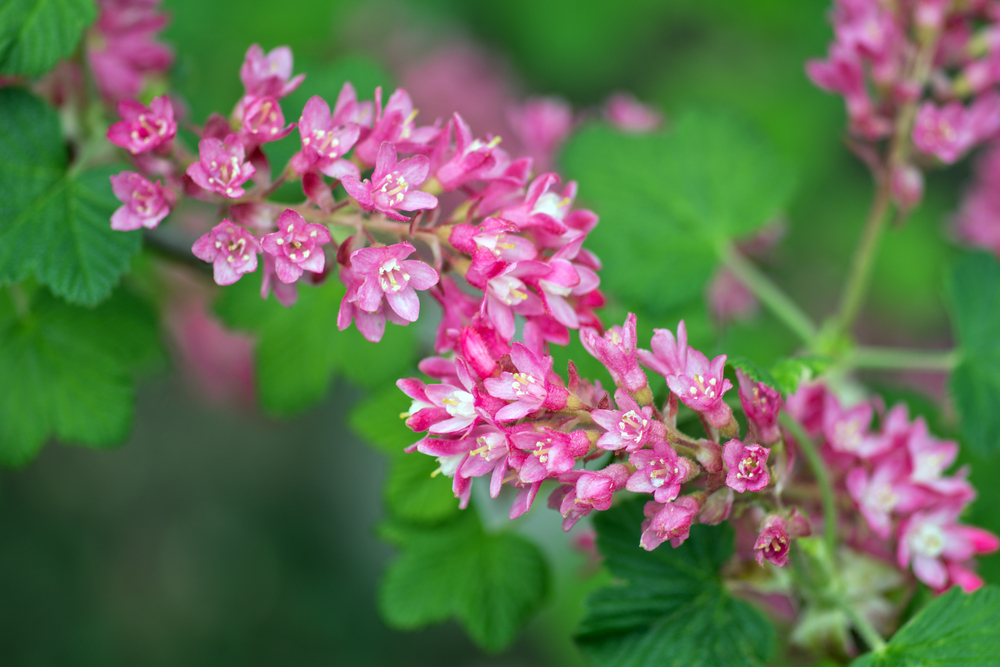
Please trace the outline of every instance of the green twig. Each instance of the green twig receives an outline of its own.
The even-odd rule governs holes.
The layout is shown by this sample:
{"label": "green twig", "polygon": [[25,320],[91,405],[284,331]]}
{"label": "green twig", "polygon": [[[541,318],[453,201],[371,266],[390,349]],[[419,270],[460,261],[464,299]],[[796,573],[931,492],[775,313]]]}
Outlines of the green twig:
{"label": "green twig", "polygon": [[727,245],[720,252],[722,262],[732,273],[754,293],[761,302],[806,343],[811,343],[816,336],[817,330],[810,318],[775,284],[751,262],[744,257],[731,245]]}
{"label": "green twig", "polygon": [[958,349],[946,350],[913,350],[859,346],[853,350],[847,362],[851,366],[858,368],[898,370],[915,370],[948,372],[955,368],[960,359],[960,353]]}
{"label": "green twig", "polygon": [[881,653],[885,651],[887,644],[879,633],[869,621],[845,600],[842,598],[838,598],[838,604],[840,608],[848,617],[854,627],[865,641],[871,650],[877,653]]}
{"label": "green twig", "polygon": [[823,462],[814,443],[800,423],[789,415],[786,411],[782,411],[779,416],[782,425],[791,432],[806,458],[819,486],[824,517],[824,535],[827,549],[831,556],[836,553],[837,539],[837,509],[832,485]]}
{"label": "green twig", "polygon": [[879,244],[888,221],[891,201],[890,179],[886,176],[879,179],[875,196],[858,246],[854,253],[842,297],[838,318],[838,328],[841,333],[848,333],[858,315],[868,290]]}

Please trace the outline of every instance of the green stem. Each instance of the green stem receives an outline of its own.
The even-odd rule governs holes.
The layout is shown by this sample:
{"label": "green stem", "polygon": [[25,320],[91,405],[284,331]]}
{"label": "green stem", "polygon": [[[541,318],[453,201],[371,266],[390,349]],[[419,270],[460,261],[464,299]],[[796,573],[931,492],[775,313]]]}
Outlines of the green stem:
{"label": "green stem", "polygon": [[858,368],[901,370],[916,370],[948,372],[955,368],[960,359],[960,353],[958,349],[948,350],[913,350],[859,346],[854,349],[847,361],[848,365]]}
{"label": "green stem", "polygon": [[812,470],[819,487],[824,517],[824,535],[827,549],[831,557],[836,553],[837,539],[837,509],[833,489],[824,463],[821,458],[815,445],[801,424],[789,415],[786,410],[778,415],[782,425],[790,431],[794,437]]}
{"label": "green stem", "polygon": [[888,214],[891,201],[890,180],[887,175],[879,180],[875,197],[858,246],[854,254],[842,297],[838,318],[838,330],[844,334],[848,333],[858,315],[868,290],[878,247],[889,218]]}
{"label": "green stem", "polygon": [[863,615],[859,613],[844,599],[838,597],[838,604],[841,610],[847,615],[854,627],[862,637],[873,652],[880,653],[884,652],[886,648],[886,643],[880,634]]}
{"label": "green stem", "polygon": [[810,318],[788,296],[751,262],[744,257],[731,245],[727,245],[720,252],[721,261],[732,273],[754,293],[761,302],[806,343],[811,343],[816,336],[817,330]]}

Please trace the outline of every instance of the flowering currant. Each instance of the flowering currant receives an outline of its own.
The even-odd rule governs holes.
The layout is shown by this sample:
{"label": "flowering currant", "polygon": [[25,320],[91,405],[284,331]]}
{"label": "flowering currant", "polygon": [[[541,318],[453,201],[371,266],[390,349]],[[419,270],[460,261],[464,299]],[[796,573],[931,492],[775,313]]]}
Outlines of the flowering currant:
{"label": "flowering currant", "polygon": [[198,239],[192,247],[193,254],[206,262],[213,262],[215,282],[220,285],[228,285],[237,281],[242,274],[255,271],[258,263],[257,254],[263,252],[259,242],[245,229],[237,226],[228,220],[223,220],[210,231]]}
{"label": "flowering currant", "polygon": [[329,230],[323,225],[306,222],[300,214],[291,209],[286,209],[277,219],[278,231],[261,237],[261,244],[265,252],[274,257],[276,275],[282,283],[294,283],[306,271],[321,273],[325,265],[325,256],[321,246],[331,242]]}

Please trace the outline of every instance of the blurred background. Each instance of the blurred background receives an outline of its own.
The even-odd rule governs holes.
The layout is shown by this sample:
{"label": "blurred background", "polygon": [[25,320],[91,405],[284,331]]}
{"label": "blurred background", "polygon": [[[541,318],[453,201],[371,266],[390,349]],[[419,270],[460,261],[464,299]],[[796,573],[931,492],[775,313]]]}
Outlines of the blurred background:
{"label": "blurred background", "polygon": [[[511,651],[500,656],[481,655],[454,624],[408,634],[385,628],[376,611],[377,579],[393,551],[375,538],[385,461],[350,432],[346,413],[365,393],[347,381],[336,381],[323,404],[294,419],[273,419],[257,413],[240,356],[227,369],[243,388],[207,387],[184,368],[184,337],[172,336],[175,363],[141,386],[133,438],[112,453],[52,446],[23,472],[0,472],[0,660],[5,665],[420,665],[581,665],[568,637],[586,591],[600,580],[586,576],[587,557],[558,530],[559,516],[540,505],[519,529],[539,539],[554,563],[556,585],[548,607]],[[475,3],[459,0],[372,2],[317,0],[164,0],[173,20],[164,37],[178,52],[172,79],[199,124],[212,110],[228,114],[242,91],[237,71],[249,44],[290,45],[307,82],[285,105],[286,118],[293,119],[311,94],[333,100],[346,76],[366,98],[378,84],[407,86],[425,122],[459,109],[477,134],[509,132],[508,107],[535,95],[560,95],[586,116],[616,91],[627,90],[671,117],[688,107],[724,108],[755,123],[798,172],[798,185],[780,244],[760,261],[816,319],[831,311],[870,199],[871,178],[842,144],[844,120],[841,100],[813,88],[802,71],[806,59],[823,55],[830,37],[825,0],[644,0]],[[925,203],[904,227],[890,231],[881,253],[860,337],[867,343],[945,348],[951,340],[942,292],[944,270],[958,248],[950,243],[950,221],[969,169],[961,165],[930,175]],[[794,349],[794,339],[764,312],[720,322],[700,300],[639,313],[645,330],[686,319],[695,345],[719,352],[740,353],[764,365]],[[927,414],[939,435],[952,434],[941,375],[877,375],[863,379]],[[967,458],[981,495],[968,521],[999,531],[999,464]],[[1000,556],[982,560],[982,575],[1000,584]],[[606,321],[620,320],[628,306],[611,295]],[[248,349],[252,342],[225,340],[228,349]],[[296,138],[276,150],[292,154]]]}

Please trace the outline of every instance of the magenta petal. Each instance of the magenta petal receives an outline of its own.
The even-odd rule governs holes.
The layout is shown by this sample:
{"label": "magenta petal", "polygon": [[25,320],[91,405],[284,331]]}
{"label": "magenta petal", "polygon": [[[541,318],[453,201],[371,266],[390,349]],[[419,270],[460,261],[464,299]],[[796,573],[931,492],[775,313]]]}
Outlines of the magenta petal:
{"label": "magenta petal", "polygon": [[217,284],[223,286],[233,284],[239,279],[241,274],[235,271],[231,265],[225,259],[225,257],[220,255],[214,262],[213,267],[214,279]]}
{"label": "magenta petal", "polygon": [[398,315],[411,322],[417,321],[419,314],[419,300],[413,287],[408,286],[399,292],[386,293],[386,297],[391,307]]}
{"label": "magenta petal", "polygon": [[363,311],[372,313],[377,311],[381,302],[384,293],[379,284],[377,277],[368,277],[358,289],[357,306]]}
{"label": "magenta petal", "polygon": [[275,259],[275,271],[280,281],[287,284],[295,282],[303,274],[303,269],[298,265],[279,255]]}
{"label": "magenta petal", "polygon": [[112,229],[118,231],[130,231],[138,229],[142,227],[146,219],[134,213],[126,206],[122,206],[113,213],[110,220]]}
{"label": "magenta petal", "polygon": [[421,191],[409,191],[404,197],[402,201],[395,206],[402,210],[411,211],[432,209],[438,207],[438,199],[434,196],[428,193]]}
{"label": "magenta petal", "polygon": [[379,313],[368,313],[355,309],[354,317],[356,325],[360,333],[370,342],[377,343],[381,340],[385,329],[385,316]]}
{"label": "magenta petal", "polygon": [[321,273],[325,266],[325,255],[321,248],[317,248],[309,258],[298,264],[304,270],[316,273]]}
{"label": "magenta petal", "polygon": [[369,211],[374,209],[374,202],[372,198],[370,186],[366,182],[362,182],[352,176],[345,176],[341,182],[350,197],[355,199],[362,208]]}
{"label": "magenta petal", "polygon": [[426,290],[439,282],[439,275],[436,270],[423,262],[415,260],[405,260],[401,262],[404,269],[409,276],[409,285],[418,290]]}

